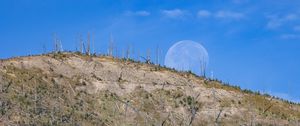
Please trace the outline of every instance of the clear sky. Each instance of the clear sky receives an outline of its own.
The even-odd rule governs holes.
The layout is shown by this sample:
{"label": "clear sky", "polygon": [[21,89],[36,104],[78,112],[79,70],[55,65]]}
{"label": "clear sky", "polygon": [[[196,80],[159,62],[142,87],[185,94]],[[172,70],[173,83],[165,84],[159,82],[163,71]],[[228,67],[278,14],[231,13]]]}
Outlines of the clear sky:
{"label": "clear sky", "polygon": [[128,46],[134,47],[135,51],[146,55],[146,50],[150,49],[154,54],[154,50],[158,45],[161,49],[164,56],[168,48],[178,41],[187,39],[199,42],[207,49],[210,58],[208,67],[209,71],[213,71],[215,77],[231,84],[254,90],[265,92],[291,100],[296,101],[300,101],[300,65],[300,0],[0,0],[0,58],[5,58],[16,56],[43,53],[43,44],[48,51],[53,50],[52,34],[57,32],[58,38],[62,40],[63,48],[67,50],[75,50],[77,46],[79,33],[85,37],[88,31],[94,34],[95,46],[95,52],[100,53],[107,52],[108,42],[111,34],[113,36],[115,44],[119,50],[123,50]]}

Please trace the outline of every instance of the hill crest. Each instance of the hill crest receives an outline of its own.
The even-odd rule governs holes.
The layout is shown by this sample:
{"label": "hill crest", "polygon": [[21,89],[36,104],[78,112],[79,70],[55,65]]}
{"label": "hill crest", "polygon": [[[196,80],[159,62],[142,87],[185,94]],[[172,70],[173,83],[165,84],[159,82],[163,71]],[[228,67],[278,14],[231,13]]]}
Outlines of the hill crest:
{"label": "hill crest", "polygon": [[75,125],[148,125],[211,125],[217,123],[221,125],[231,125],[235,124],[242,125],[259,124],[263,125],[274,124],[285,125],[283,124],[297,125],[300,118],[300,105],[280,100],[270,96],[254,93],[249,90],[242,90],[237,87],[224,85],[218,81],[206,79],[187,72],[178,72],[168,68],[161,67],[156,65],[137,62],[131,60],[121,59],[105,56],[90,56],[73,53],[58,53],[24,57],[13,58],[0,61],[0,75],[1,91],[0,95],[1,103],[1,117],[0,124],[9,125],[14,124]]}

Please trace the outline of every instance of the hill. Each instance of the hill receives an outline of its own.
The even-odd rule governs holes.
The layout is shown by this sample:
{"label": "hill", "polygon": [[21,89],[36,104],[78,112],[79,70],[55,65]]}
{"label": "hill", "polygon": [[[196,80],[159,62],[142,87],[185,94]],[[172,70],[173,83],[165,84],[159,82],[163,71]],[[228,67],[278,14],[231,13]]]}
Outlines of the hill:
{"label": "hill", "polygon": [[187,72],[181,72],[151,64],[136,62],[131,60],[119,59],[106,56],[89,56],[76,53],[60,53],[5,59],[0,61],[0,125],[184,125],[213,125],[217,124],[222,125],[297,125],[300,120],[300,105],[273,97],[248,90],[243,90],[234,86],[225,85],[219,81],[206,79]]}

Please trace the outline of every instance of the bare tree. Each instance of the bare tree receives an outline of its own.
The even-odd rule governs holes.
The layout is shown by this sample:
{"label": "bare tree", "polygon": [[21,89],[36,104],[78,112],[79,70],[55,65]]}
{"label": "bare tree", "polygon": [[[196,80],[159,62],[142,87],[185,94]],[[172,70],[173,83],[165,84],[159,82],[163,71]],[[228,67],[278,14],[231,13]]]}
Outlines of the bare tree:
{"label": "bare tree", "polygon": [[79,49],[80,53],[83,53],[83,41],[81,33],[79,36]]}
{"label": "bare tree", "polygon": [[87,41],[86,54],[89,55],[90,55],[90,32],[88,32],[87,37]]}
{"label": "bare tree", "polygon": [[58,41],[56,33],[53,33],[53,38],[54,48],[54,52],[57,53],[58,49]]}
{"label": "bare tree", "polygon": [[57,41],[59,42],[59,52],[62,52],[63,50],[63,48],[61,40]]}
{"label": "bare tree", "polygon": [[112,34],[111,33],[110,37],[108,50],[108,54],[109,56],[113,56],[114,42]]}
{"label": "bare tree", "polygon": [[92,35],[92,54],[93,54],[97,53],[95,51],[95,37],[93,32]]}
{"label": "bare tree", "polygon": [[53,34],[54,47],[54,51],[55,53],[63,51],[63,49],[62,44],[60,39],[58,39],[56,33]]}
{"label": "bare tree", "polygon": [[157,46],[156,51],[156,65],[161,64],[159,63],[160,61],[159,62],[160,57],[160,51],[159,46]]}
{"label": "bare tree", "polygon": [[207,63],[205,58],[203,57],[199,57],[200,59],[200,71],[202,76],[205,77],[206,77],[206,67]]}
{"label": "bare tree", "polygon": [[126,53],[126,59],[128,60],[130,58],[130,54],[131,52],[130,51],[131,47],[129,46],[127,46]]}
{"label": "bare tree", "polygon": [[150,49],[147,49],[147,53],[146,57],[147,61],[150,61],[150,57],[151,53],[150,54]]}
{"label": "bare tree", "polygon": [[87,52],[87,51],[86,47],[84,43],[82,43],[83,51],[83,52]]}
{"label": "bare tree", "polygon": [[147,52],[146,57],[141,56],[141,58],[143,58],[147,64],[150,64],[151,63],[150,54],[150,50],[148,48]]}
{"label": "bare tree", "polygon": [[115,56],[116,58],[120,57],[118,48],[116,46],[115,48]]}

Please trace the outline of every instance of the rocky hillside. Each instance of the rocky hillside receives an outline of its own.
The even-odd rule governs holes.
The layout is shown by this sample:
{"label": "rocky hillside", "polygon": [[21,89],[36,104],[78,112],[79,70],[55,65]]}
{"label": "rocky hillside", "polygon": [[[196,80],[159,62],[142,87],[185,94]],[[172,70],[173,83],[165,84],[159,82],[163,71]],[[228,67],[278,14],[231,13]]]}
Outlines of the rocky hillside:
{"label": "rocky hillside", "polygon": [[124,125],[173,125],[183,125],[181,126],[192,125],[196,126],[203,125],[295,125],[300,124],[300,105],[277,99],[267,95],[263,95],[246,90],[242,90],[237,87],[225,85],[217,81],[209,80],[196,76],[191,73],[180,72],[150,64],[140,63],[129,60],[116,59],[111,57],[99,56],[89,56],[72,53],[61,53],[36,56],[23,57],[1,60],[0,63],[0,125],[81,125],[85,126],[92,125],[111,125],[115,126]]}

